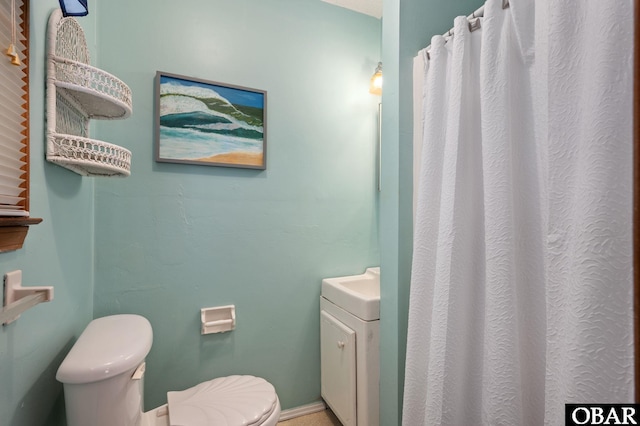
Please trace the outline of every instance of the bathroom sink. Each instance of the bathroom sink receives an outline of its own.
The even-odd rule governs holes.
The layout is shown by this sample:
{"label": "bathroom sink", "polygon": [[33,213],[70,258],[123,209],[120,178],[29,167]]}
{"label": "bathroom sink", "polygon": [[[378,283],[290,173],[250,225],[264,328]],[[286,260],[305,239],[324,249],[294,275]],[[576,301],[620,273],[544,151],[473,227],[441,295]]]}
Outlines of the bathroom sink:
{"label": "bathroom sink", "polygon": [[379,320],[380,292],[380,267],[367,268],[364,274],[323,279],[321,293],[323,297],[350,313],[366,321]]}

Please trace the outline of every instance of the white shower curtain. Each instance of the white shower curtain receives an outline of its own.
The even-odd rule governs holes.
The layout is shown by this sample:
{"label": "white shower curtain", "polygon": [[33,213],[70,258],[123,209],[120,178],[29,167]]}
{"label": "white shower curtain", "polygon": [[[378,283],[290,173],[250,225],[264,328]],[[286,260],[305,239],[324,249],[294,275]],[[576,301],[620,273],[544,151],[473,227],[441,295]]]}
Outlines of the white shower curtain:
{"label": "white shower curtain", "polygon": [[403,414],[403,425],[564,425],[564,403],[633,402],[632,263],[631,223],[632,215],[632,0],[581,1],[511,0],[510,8],[502,9],[503,0],[487,0],[480,30],[470,32],[466,17],[456,18],[453,37],[447,41],[439,35],[432,39],[429,59],[425,49],[416,57],[416,134],[421,161],[416,162],[416,205]]}

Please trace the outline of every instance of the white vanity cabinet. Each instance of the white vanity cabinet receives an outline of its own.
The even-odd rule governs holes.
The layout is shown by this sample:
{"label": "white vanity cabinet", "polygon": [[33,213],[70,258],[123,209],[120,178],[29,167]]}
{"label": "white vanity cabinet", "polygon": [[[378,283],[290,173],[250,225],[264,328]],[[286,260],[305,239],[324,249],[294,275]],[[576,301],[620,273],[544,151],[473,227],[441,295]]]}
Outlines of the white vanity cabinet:
{"label": "white vanity cabinet", "polygon": [[357,426],[356,377],[356,333],[327,312],[322,310],[321,315],[321,376],[322,396],[329,401],[334,413],[340,418],[344,426]]}
{"label": "white vanity cabinet", "polygon": [[322,296],[320,303],[321,343],[321,396],[344,426],[379,426],[379,319],[366,321],[348,312]]}

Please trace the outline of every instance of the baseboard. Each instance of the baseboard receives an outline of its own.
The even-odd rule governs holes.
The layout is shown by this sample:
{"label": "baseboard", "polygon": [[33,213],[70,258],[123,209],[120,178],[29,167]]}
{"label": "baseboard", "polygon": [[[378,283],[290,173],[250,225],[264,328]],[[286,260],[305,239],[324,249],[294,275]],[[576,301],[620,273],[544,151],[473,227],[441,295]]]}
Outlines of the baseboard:
{"label": "baseboard", "polygon": [[318,402],[294,408],[281,411],[279,421],[283,421],[306,415],[311,414],[325,410],[327,408],[323,401]]}

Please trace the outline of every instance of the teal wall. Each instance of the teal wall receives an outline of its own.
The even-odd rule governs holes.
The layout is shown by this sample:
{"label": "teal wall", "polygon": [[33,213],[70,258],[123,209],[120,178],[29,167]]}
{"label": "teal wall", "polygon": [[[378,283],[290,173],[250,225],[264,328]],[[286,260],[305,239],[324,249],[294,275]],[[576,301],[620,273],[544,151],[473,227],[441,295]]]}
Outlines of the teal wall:
{"label": "teal wall", "polygon": [[[31,1],[30,109],[31,113],[31,216],[43,218],[43,222],[31,227],[23,249],[0,254],[0,274],[15,270],[23,270],[23,286],[54,285],[54,301],[37,306],[27,311],[15,322],[7,326],[0,326],[0,424],[15,426],[30,426],[46,424],[56,424],[61,406],[62,386],[54,380],[57,368],[76,338],[93,315],[93,254],[94,188],[92,179],[87,179],[45,161],[44,116],[45,46],[46,25],[50,12],[58,3],[51,0]],[[95,37],[93,20],[89,19],[83,22],[90,43]]]}
{"label": "teal wall", "polygon": [[[206,379],[232,374],[255,374],[266,378],[276,386],[284,410],[320,400],[319,323],[319,298],[322,277],[362,273],[366,267],[379,265],[378,200],[376,170],[377,108],[379,98],[368,93],[368,81],[380,57],[380,20],[315,0],[192,0],[188,2],[101,0],[96,7],[98,65],[128,83],[133,91],[134,114],[127,120],[95,123],[97,137],[128,147],[133,153],[132,175],[125,179],[96,179],[95,214],[96,262],[94,304],[96,317],[117,313],[137,313],[148,317],[154,329],[154,344],[147,363],[146,402],[148,409],[165,402],[167,391],[186,388]],[[154,77],[157,70],[268,91],[268,154],[266,171],[159,163],[153,161]],[[200,336],[199,308],[236,304],[238,328],[230,333]]]}
{"label": "teal wall", "polygon": [[382,155],[382,190],[380,200],[381,296],[381,350],[381,426],[400,424],[401,414],[410,279],[412,244],[412,128],[412,73],[413,59],[419,50],[430,44],[431,36],[444,33],[453,26],[453,19],[459,15],[468,15],[484,3],[480,0],[462,0],[458,1],[442,0],[384,0],[382,42],[385,83],[382,99],[383,108]]}
{"label": "teal wall", "polygon": [[[193,1],[193,8],[178,10],[169,1],[91,1],[91,15],[81,19],[97,64],[122,78],[134,91],[134,115],[128,120],[92,124],[93,135],[133,150],[133,174],[127,179],[94,179],[81,177],[44,161],[44,44],[46,21],[57,1],[39,0],[31,5],[32,50],[31,55],[32,216],[43,217],[43,223],[32,227],[23,250],[0,255],[1,273],[22,268],[25,285],[55,285],[55,300],[26,312],[17,322],[0,330],[0,417],[13,425],[63,424],[59,418],[62,388],[54,378],[58,365],[90,318],[120,312],[137,312],[150,318],[156,334],[147,376],[147,406],[163,403],[166,391],[186,387],[207,378],[236,373],[259,374],[274,382],[286,409],[319,399],[318,299],[322,277],[359,273],[378,262],[382,263],[381,425],[400,423],[411,242],[411,61],[417,50],[428,44],[431,35],[447,31],[456,15],[470,13],[481,1],[385,0],[381,36],[380,21],[315,0]],[[268,90],[268,170],[258,171],[154,163],[153,158],[153,77],[158,70]],[[366,93],[366,83],[380,56],[380,38],[384,52],[385,88],[383,99],[383,190],[378,200],[375,189],[376,98]],[[198,309],[230,303],[237,304],[238,328],[230,334],[199,336]]]}

